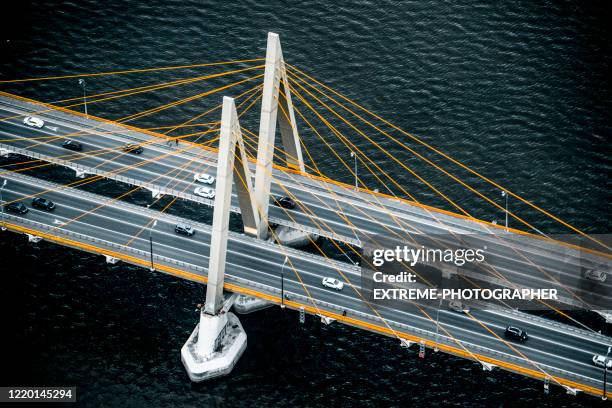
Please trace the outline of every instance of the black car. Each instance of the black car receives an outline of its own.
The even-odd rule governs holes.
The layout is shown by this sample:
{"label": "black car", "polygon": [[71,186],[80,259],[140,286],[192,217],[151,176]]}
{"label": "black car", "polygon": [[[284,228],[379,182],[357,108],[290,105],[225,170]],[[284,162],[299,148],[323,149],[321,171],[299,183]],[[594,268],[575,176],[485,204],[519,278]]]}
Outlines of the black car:
{"label": "black car", "polygon": [[123,151],[128,152],[134,154],[141,154],[143,151],[143,147],[137,144],[129,143],[127,144],[125,144],[122,148]]}
{"label": "black car", "polygon": [[33,207],[47,211],[51,211],[55,209],[56,205],[52,201],[45,199],[41,197],[37,197],[32,200],[32,207]]}
{"label": "black car", "polygon": [[294,209],[296,205],[295,201],[290,198],[291,197],[284,197],[276,198],[276,202],[279,207],[290,209]]}
{"label": "black car", "polygon": [[77,151],[82,151],[82,144],[72,140],[67,140],[62,143],[62,147],[70,150]]}
{"label": "black car", "polygon": [[27,213],[28,209],[23,203],[19,202],[12,202],[8,204],[5,207],[7,211],[17,213],[22,215]]}
{"label": "black car", "polygon": [[527,333],[519,328],[514,326],[508,325],[506,328],[505,332],[505,336],[508,338],[521,342],[523,342],[527,341],[529,337],[528,337]]}
{"label": "black car", "polygon": [[194,235],[195,231],[195,230],[191,225],[183,223],[177,223],[175,227],[175,232],[178,234],[187,235],[185,236],[190,236]]}

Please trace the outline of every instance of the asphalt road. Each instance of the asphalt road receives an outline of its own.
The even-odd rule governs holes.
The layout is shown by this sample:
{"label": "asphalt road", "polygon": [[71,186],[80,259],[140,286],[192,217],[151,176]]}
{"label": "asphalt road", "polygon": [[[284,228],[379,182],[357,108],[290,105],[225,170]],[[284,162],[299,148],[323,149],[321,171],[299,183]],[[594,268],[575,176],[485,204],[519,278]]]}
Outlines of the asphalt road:
{"label": "asphalt road", "polygon": [[[291,299],[307,304],[314,304],[322,310],[347,311],[347,316],[366,321],[382,327],[389,325],[395,330],[457,346],[456,341],[469,351],[599,388],[602,386],[602,369],[591,365],[592,354],[605,354],[608,346],[612,344],[612,338],[514,311],[473,311],[470,316],[441,308],[439,312],[440,329],[437,337],[435,322],[428,318],[418,309],[408,304],[400,310],[368,305],[359,296],[360,269],[352,264],[339,262],[235,233],[230,233],[227,258],[226,281],[267,293],[278,295],[283,261],[285,256],[289,257],[291,265],[284,268],[285,290]],[[111,246],[120,252],[139,249],[142,259],[148,260],[149,242],[149,230],[145,227],[153,219],[157,219],[159,224],[151,232],[156,257],[163,257],[183,262],[193,266],[190,270],[205,276],[208,260],[210,237],[210,226],[194,222],[104,197],[13,173],[3,175],[8,180],[2,196],[5,202],[20,200],[28,206],[29,212],[24,215],[2,213],[4,220],[7,224],[21,225],[41,231],[52,232],[59,237],[77,233],[95,239],[94,245],[105,248]],[[530,339],[524,344],[501,340],[507,323],[521,327],[529,333]],[[355,285],[356,291],[348,285],[340,292],[323,287],[321,281],[323,277],[334,277],[343,280],[340,271]],[[57,208],[52,213],[31,208],[31,196],[45,192],[43,196],[57,203]],[[191,237],[176,235],[174,225],[179,221],[193,224],[197,232]],[[437,309],[424,309],[435,321]]]}
{"label": "asphalt road", "polygon": [[[508,287],[556,288],[562,303],[586,309],[612,309],[612,278],[602,283],[590,284],[587,290],[597,290],[598,296],[595,301],[583,298],[574,288],[585,283],[582,274],[584,265],[605,265],[602,269],[609,270],[609,259],[588,255],[561,245],[551,244],[542,240],[511,233],[479,223],[376,195],[290,173],[274,170],[272,193],[276,195],[291,195],[299,205],[291,210],[270,206],[270,221],[354,244],[361,244],[366,240],[372,242],[384,236],[386,243],[409,244],[414,233],[437,237],[441,247],[451,245],[459,239],[466,239],[473,248],[486,248],[487,262],[479,266],[476,281],[491,282]],[[3,147],[25,149],[20,152],[25,155],[42,155],[50,161],[67,156],[72,165],[109,178],[141,186],[212,206],[212,201],[192,194],[194,189],[193,174],[199,172],[216,173],[216,153],[192,147],[184,143],[171,147],[147,134],[57,111],[36,114],[47,122],[41,130],[22,124],[22,116],[41,107],[0,95],[0,118],[18,115],[16,118],[0,121],[0,137]],[[75,153],[62,148],[63,136],[82,133],[71,138],[82,143],[84,147],[83,153]],[[116,150],[127,142],[148,143],[140,156]],[[57,139],[34,139],[41,136],[57,136]],[[237,200],[234,194],[233,201],[234,210],[238,210]],[[532,307],[541,308],[540,304],[534,303]]]}

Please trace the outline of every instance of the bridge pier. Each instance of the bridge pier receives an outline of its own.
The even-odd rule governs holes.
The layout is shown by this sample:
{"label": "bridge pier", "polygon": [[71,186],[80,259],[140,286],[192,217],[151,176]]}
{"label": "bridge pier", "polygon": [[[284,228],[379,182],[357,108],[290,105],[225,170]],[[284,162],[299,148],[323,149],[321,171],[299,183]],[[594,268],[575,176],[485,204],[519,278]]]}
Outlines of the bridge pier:
{"label": "bridge pier", "polygon": [[246,314],[265,309],[275,305],[262,299],[245,295],[238,295],[234,303],[233,307],[236,312],[240,314]]}
{"label": "bridge pier", "polygon": [[[223,291],[229,228],[229,215],[232,187],[235,177],[238,199],[246,233],[256,234],[259,221],[250,181],[251,177],[235,105],[234,99],[224,96],[220,132],[216,190],[211,237],[210,251],[205,302],[201,310],[198,324],[181,350],[181,358],[191,381],[198,382],[226,375],[231,371],[246,348],[247,336],[237,317],[228,311],[234,302],[235,296],[224,303]],[[236,155],[240,163],[234,166]]]}
{"label": "bridge pier", "polygon": [[581,390],[574,388],[570,387],[566,385],[563,385],[566,391],[566,394],[573,395],[575,396]]}
{"label": "bridge pier", "polygon": [[181,359],[191,381],[200,382],[229,374],[246,348],[247,342],[247,336],[238,318],[228,310],[233,302],[233,297],[215,314],[208,314],[203,306],[198,324],[181,350]]}
{"label": "bridge pier", "polygon": [[404,348],[409,348],[415,343],[406,339],[401,338],[400,341],[400,346]]}
{"label": "bridge pier", "polygon": [[601,316],[605,319],[605,323],[612,323],[612,312],[607,310],[593,310],[593,311]]}
{"label": "bridge pier", "polygon": [[27,234],[28,238],[28,242],[37,243],[43,240],[43,238],[39,236],[36,236],[31,234]]}
{"label": "bridge pier", "polygon": [[310,234],[306,232],[296,229],[285,226],[279,226],[275,231],[275,236],[269,238],[270,241],[274,241],[281,245],[289,246],[294,247],[301,247],[306,246],[317,239],[319,237],[315,234]]}
{"label": "bridge pier", "polygon": [[498,366],[491,363],[481,361],[480,363],[481,363],[484,372],[485,371],[492,371],[493,369],[494,368]]}
{"label": "bridge pier", "polygon": [[68,167],[71,169],[74,171],[75,171],[75,177],[78,178],[83,179],[88,174],[83,170],[79,169],[75,167]]}
{"label": "bridge pier", "polygon": [[119,261],[119,259],[108,255],[105,255],[106,263],[111,264],[117,264]]}
{"label": "bridge pier", "polygon": [[161,192],[159,190],[155,189],[148,188],[148,189],[151,193],[153,199],[157,199],[161,196]]}
{"label": "bridge pier", "polygon": [[336,319],[322,315],[320,315],[321,321],[323,323],[326,325],[328,325],[334,322]]}

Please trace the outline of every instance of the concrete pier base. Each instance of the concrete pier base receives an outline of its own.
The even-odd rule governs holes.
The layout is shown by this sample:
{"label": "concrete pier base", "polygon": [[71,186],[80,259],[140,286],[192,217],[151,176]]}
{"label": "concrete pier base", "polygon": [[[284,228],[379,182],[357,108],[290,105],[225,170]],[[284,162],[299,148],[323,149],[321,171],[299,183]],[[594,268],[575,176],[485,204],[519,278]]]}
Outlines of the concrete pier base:
{"label": "concrete pier base", "polygon": [[247,342],[247,336],[238,318],[232,313],[222,311],[217,315],[209,315],[204,312],[200,313],[200,321],[181,350],[181,359],[191,381],[200,382],[229,374],[246,348]]}
{"label": "concrete pier base", "polygon": [[[278,226],[275,231],[275,237],[276,242],[282,245],[294,247],[301,247],[306,246],[317,239],[319,237],[315,234],[311,234],[285,226]],[[274,240],[273,236],[270,240]]]}
{"label": "concrete pier base", "polygon": [[244,295],[238,295],[233,305],[234,311],[240,314],[246,314],[261,310],[269,307],[273,306],[273,304],[262,299],[257,298]]}

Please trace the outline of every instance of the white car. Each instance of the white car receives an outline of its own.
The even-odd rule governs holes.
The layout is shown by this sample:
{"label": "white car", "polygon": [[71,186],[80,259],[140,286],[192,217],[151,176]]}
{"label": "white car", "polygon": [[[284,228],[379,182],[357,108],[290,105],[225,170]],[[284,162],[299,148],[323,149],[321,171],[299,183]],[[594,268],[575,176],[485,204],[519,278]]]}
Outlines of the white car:
{"label": "white car", "polygon": [[41,119],[36,117],[30,116],[26,116],[23,121],[24,124],[32,127],[41,128],[44,126],[45,122]]}
{"label": "white car", "polygon": [[585,278],[590,280],[602,282],[605,282],[607,278],[607,274],[605,272],[592,269],[586,269],[584,273]]}
{"label": "white car", "polygon": [[460,313],[464,313],[466,314],[470,312],[470,309],[468,305],[462,303],[462,302],[456,300],[452,300],[450,301],[449,302],[449,308],[454,311]]}
{"label": "white car", "polygon": [[195,194],[199,196],[211,199],[215,197],[215,190],[211,188],[207,187],[198,187],[194,190],[194,194]]}
{"label": "white car", "polygon": [[194,175],[194,181],[203,183],[208,184],[213,184],[215,181],[215,177],[205,173],[197,173],[195,174]]}
{"label": "white car", "polygon": [[343,289],[344,284],[337,279],[326,277],[327,278],[323,278],[322,283],[323,286],[340,291]]}
{"label": "white car", "polygon": [[608,369],[612,368],[612,359],[607,359],[605,356],[601,355],[594,355],[592,359],[594,365],[601,367],[607,366]]}

